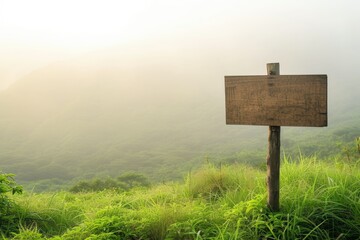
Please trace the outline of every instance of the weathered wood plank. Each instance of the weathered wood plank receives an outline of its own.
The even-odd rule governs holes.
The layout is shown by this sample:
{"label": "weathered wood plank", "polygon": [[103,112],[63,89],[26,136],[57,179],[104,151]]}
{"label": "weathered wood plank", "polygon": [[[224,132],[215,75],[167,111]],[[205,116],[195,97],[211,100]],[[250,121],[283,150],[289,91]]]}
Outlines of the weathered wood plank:
{"label": "weathered wood plank", "polygon": [[254,125],[283,126],[309,126],[320,127],[327,126],[327,75],[271,75],[265,76],[262,75],[258,76],[225,76],[226,104],[226,124]]}

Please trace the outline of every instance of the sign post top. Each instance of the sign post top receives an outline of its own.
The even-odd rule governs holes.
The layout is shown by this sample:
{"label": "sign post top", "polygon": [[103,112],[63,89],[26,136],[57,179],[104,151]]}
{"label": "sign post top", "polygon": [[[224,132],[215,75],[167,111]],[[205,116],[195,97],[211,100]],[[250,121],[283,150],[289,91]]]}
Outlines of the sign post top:
{"label": "sign post top", "polygon": [[280,68],[279,63],[268,63],[267,66],[267,74],[270,75],[280,75]]}

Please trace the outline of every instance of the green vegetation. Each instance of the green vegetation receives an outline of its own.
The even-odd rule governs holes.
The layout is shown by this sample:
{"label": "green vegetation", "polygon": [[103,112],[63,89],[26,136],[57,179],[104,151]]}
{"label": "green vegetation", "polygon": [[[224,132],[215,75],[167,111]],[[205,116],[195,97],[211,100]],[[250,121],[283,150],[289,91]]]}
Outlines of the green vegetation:
{"label": "green vegetation", "polygon": [[70,188],[70,192],[78,193],[79,192],[90,192],[108,190],[126,191],[135,187],[148,187],[150,184],[147,178],[141,174],[135,173],[126,173],[117,177],[116,179],[108,177],[104,179],[100,179],[96,178],[91,180],[84,180],[80,181]]}
{"label": "green vegetation", "polygon": [[[360,239],[360,158],[354,156],[353,161],[349,162],[337,159],[321,161],[315,157],[299,157],[296,161],[284,156],[281,171],[281,211],[272,213],[266,207],[265,171],[239,164],[213,166],[209,164],[194,172],[189,172],[183,183],[165,183],[145,189],[134,189],[120,193],[115,190],[106,190],[98,192],[86,192],[76,193],[64,192],[36,194],[32,192],[10,198],[18,204],[14,215],[18,222],[7,222],[13,228],[2,228],[3,237],[18,239],[172,239]],[[17,231],[5,229],[14,229],[15,226]]]}
{"label": "green vegetation", "polygon": [[22,192],[22,187],[16,184],[13,177],[15,175],[11,174],[0,173],[0,232],[7,232],[12,231],[16,228],[17,222],[15,217],[14,217],[17,206],[16,205],[9,197],[7,194],[9,193],[14,194],[21,194]]}

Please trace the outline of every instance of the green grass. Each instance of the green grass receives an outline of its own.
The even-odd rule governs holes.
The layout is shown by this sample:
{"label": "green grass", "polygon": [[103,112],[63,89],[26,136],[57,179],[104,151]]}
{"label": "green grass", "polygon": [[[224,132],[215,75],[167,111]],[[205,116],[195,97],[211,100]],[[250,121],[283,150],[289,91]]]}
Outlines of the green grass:
{"label": "green grass", "polygon": [[360,239],[360,170],[358,162],[320,161],[315,157],[305,158],[301,156],[296,162],[284,157],[281,168],[281,211],[273,213],[266,208],[266,199],[265,172],[243,165],[214,166],[210,164],[195,172],[189,173],[183,183],[168,183],[148,188],[141,188],[122,193],[110,190],[94,193],[73,193],[65,192],[36,194],[26,193],[21,196],[11,197],[17,204],[16,214],[18,221],[18,232],[3,233],[3,238],[28,239],[180,239]]}

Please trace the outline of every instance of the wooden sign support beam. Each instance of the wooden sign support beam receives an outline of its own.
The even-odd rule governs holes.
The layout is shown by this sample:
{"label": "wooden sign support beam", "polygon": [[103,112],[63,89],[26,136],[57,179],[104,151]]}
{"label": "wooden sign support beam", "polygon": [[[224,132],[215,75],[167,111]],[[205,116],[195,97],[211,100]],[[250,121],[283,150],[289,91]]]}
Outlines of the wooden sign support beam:
{"label": "wooden sign support beam", "polygon": [[267,75],[237,76],[225,76],[225,95],[226,117],[226,124],[251,125],[260,125],[269,126],[269,143],[267,161],[267,186],[268,194],[267,205],[273,211],[279,211],[280,207],[279,201],[280,189],[280,126],[315,127],[322,127],[327,126],[327,75],[280,75],[279,63],[267,63]]}
{"label": "wooden sign support beam", "polygon": [[[279,203],[280,181],[280,126],[269,126],[268,146],[267,167],[267,188],[268,192],[267,205],[272,211],[279,211],[280,207]],[[279,67],[279,63],[267,63],[267,75],[280,75]]]}

